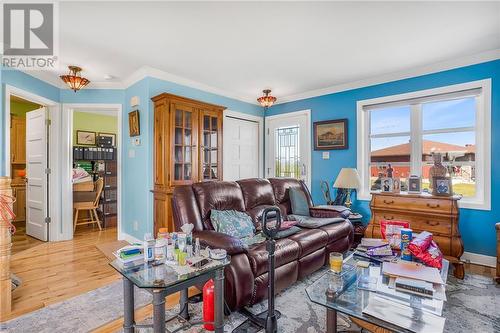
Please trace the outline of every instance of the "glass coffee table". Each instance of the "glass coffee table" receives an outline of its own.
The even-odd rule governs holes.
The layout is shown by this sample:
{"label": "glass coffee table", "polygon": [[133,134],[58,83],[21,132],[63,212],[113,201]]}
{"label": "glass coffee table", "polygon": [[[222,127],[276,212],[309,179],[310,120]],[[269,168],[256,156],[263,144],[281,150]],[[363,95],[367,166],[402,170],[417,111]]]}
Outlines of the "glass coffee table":
{"label": "glass coffee table", "polygon": [[[125,333],[133,333],[136,327],[152,327],[155,333],[162,333],[166,332],[166,323],[177,318],[181,319],[186,325],[174,331],[177,331],[194,325],[203,324],[203,322],[189,322],[188,303],[188,288],[193,286],[202,284],[211,279],[214,279],[214,321],[213,323],[216,333],[222,333],[224,324],[224,269],[230,262],[230,256],[223,260],[211,260],[214,262],[205,268],[192,272],[188,272],[184,274],[180,274],[170,266],[164,264],[144,263],[131,267],[124,266],[117,259],[109,264],[123,276],[124,298],[124,323],[123,327]],[[153,296],[153,325],[135,324],[134,286],[151,292]],[[180,311],[178,315],[165,319],[165,297],[180,291]]]}
{"label": "glass coffee table", "polygon": [[[393,332],[435,332],[441,330],[444,325],[445,318],[441,316],[445,304],[443,300],[428,299],[424,297],[396,291],[387,287],[388,278],[381,275],[380,265],[371,263],[369,268],[362,268],[356,267],[356,261],[365,259],[354,257],[351,252],[345,256],[343,273],[339,275],[329,271],[308,287],[306,291],[311,301],[327,308],[326,324],[328,333],[337,332],[337,312],[347,315],[360,327],[373,331],[385,331],[380,328]],[[442,280],[446,283],[448,272],[449,262],[443,258],[443,267],[441,271]],[[371,310],[370,315],[363,312],[369,305]]]}

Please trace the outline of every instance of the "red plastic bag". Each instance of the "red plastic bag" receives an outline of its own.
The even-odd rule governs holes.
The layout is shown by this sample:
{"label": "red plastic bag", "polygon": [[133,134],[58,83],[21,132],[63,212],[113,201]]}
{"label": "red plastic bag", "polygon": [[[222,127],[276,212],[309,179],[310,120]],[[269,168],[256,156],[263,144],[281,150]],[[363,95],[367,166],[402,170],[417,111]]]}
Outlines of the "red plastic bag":
{"label": "red plastic bag", "polygon": [[405,221],[381,220],[380,222],[381,232],[382,238],[387,240],[393,249],[400,249],[401,243],[401,229],[405,228],[409,228],[410,224],[409,222]]}
{"label": "red plastic bag", "polygon": [[408,247],[410,251],[413,256],[417,256],[426,251],[430,245],[432,241],[432,234],[426,231],[423,231],[417,236],[413,238],[408,246]]}
{"label": "red plastic bag", "polygon": [[416,257],[426,265],[440,269],[442,268],[442,263],[443,255],[438,246],[434,241],[432,241],[427,250],[419,256]]}

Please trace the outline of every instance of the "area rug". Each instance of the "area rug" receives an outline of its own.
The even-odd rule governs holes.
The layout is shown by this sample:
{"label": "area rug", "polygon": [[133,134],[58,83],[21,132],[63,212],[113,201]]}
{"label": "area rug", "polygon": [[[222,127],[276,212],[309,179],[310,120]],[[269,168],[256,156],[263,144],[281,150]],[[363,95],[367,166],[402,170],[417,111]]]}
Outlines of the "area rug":
{"label": "area rug", "polygon": [[112,260],[116,259],[114,255],[112,253],[117,251],[119,249],[127,245],[129,245],[129,243],[123,240],[119,240],[111,242],[96,245],[96,248],[101,252],[110,260]]}
{"label": "area rug", "polygon": [[[56,333],[63,332],[89,332],[107,323],[120,318],[123,314],[123,293],[121,280],[109,285],[78,296],[60,303],[54,304],[26,315],[17,318],[0,325],[0,331],[17,333],[44,332]],[[449,276],[447,291],[448,303],[445,311],[447,318],[445,326],[445,332],[480,332],[484,333],[500,331],[500,286],[494,283],[492,279],[480,275],[466,274],[464,281]],[[296,283],[279,294],[276,299],[276,308],[282,312],[282,317],[278,320],[279,332],[289,333],[296,332],[312,333],[325,332],[325,309],[309,301],[304,289],[324,273],[327,269],[323,269]],[[245,319],[240,313],[234,313],[226,318],[225,332],[230,332]],[[151,302],[150,293],[136,289],[136,308],[141,307]],[[341,317],[338,322],[340,331],[359,332],[359,328],[350,322],[347,317]],[[190,313],[194,319],[201,318],[201,304],[190,304]],[[253,307],[251,311],[258,313],[265,309],[266,301]],[[179,311],[177,307],[167,311],[167,317],[172,315]],[[199,328],[193,328],[184,332],[205,332]],[[153,332],[149,329],[139,329],[140,333]]]}

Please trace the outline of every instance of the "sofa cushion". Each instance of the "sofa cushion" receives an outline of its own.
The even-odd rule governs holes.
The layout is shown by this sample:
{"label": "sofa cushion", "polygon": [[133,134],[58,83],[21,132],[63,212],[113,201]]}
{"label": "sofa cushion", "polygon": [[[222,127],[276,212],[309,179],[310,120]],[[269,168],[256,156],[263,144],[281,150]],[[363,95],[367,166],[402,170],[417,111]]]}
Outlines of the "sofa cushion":
{"label": "sofa cushion", "polygon": [[285,238],[295,234],[301,231],[302,229],[296,226],[291,226],[291,227],[284,229],[279,230],[276,235],[275,238],[278,239]]}
{"label": "sofa cushion", "polygon": [[304,182],[296,179],[290,178],[269,178],[269,182],[271,183],[275,197],[276,203],[282,212],[282,216],[286,218],[287,214],[291,214],[291,206],[290,202],[289,189],[293,187],[294,188],[302,189],[304,192],[307,198],[309,206],[312,207],[313,205],[311,197],[309,192]]}
{"label": "sofa cushion", "polygon": [[[275,257],[276,263],[276,267],[279,267],[285,264],[298,259],[300,251],[299,244],[296,242],[288,238],[284,238],[276,241]],[[254,276],[258,276],[268,271],[268,253],[266,247],[266,242],[255,244],[248,248],[247,253]]]}
{"label": "sofa cushion", "polygon": [[349,234],[353,232],[353,227],[350,221],[348,220],[344,220],[344,222],[331,224],[320,227],[321,230],[325,231],[328,235],[328,243],[330,243],[334,242],[339,239],[347,237]]}
{"label": "sofa cushion", "polygon": [[306,196],[302,190],[297,188],[290,188],[290,200],[292,213],[295,215],[310,216],[309,207],[308,202]]}
{"label": "sofa cushion", "polygon": [[237,181],[242,191],[245,205],[247,211],[261,205],[268,205],[272,206],[275,205],[275,200],[274,196],[273,189],[270,182],[266,179],[253,178],[251,179],[246,179]]}
{"label": "sofa cushion", "polygon": [[205,181],[207,182],[194,183],[192,186],[198,205],[202,220],[205,226],[211,226],[209,217],[211,209],[222,210],[228,210],[245,211],[243,196],[240,187],[236,182],[222,181]]}
{"label": "sofa cushion", "polygon": [[308,216],[304,216],[292,214],[288,216],[288,219],[291,220],[297,221],[299,226],[303,228],[318,228],[327,225],[335,223],[339,223],[345,221],[345,219],[343,218],[317,218]]}
{"label": "sofa cushion", "polygon": [[322,230],[318,229],[302,229],[301,231],[287,238],[296,242],[297,242],[300,248],[299,258],[303,257],[306,255],[326,246],[328,242],[328,236],[326,232]]}
{"label": "sofa cushion", "polygon": [[261,224],[261,220],[263,212],[266,208],[275,207],[272,205],[259,205],[251,209],[247,210],[247,214],[251,217],[253,222],[256,229],[257,230],[261,230],[262,228]]}
{"label": "sofa cushion", "polygon": [[234,237],[241,238],[249,237],[254,236],[255,228],[251,219],[246,213],[233,210],[227,210],[223,211],[212,209],[210,216],[210,220],[216,232],[220,232]]}

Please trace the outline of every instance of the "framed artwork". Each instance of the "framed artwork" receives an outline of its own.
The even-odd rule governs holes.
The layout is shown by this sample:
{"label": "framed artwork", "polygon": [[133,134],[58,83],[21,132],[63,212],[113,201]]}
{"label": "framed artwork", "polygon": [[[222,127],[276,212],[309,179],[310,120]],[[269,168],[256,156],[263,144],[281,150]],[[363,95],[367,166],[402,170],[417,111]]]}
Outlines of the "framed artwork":
{"label": "framed artwork", "polygon": [[348,148],[347,135],[347,119],[340,119],[336,120],[332,120],[317,122],[315,122],[313,127],[314,133],[314,150],[325,150],[346,149]]}
{"label": "framed artwork", "polygon": [[98,133],[98,136],[110,137],[111,138],[112,146],[115,147],[116,147],[116,134],[112,133],[100,133],[102,132]]}
{"label": "framed artwork", "polygon": [[96,132],[80,130],[76,130],[76,144],[78,145],[82,145],[95,146],[96,144]]}
{"label": "framed artwork", "polygon": [[421,193],[421,178],[418,176],[413,175],[409,177],[408,182],[408,193],[412,193],[419,194]]}
{"label": "framed artwork", "polygon": [[393,192],[393,184],[394,186],[393,179],[391,178],[382,178],[381,183],[381,190],[384,194],[385,193]]}
{"label": "framed artwork", "polygon": [[140,125],[139,110],[136,110],[129,113],[129,135],[130,137],[139,136],[140,134]]}
{"label": "framed artwork", "polygon": [[452,181],[450,177],[433,177],[432,181],[433,183],[433,195],[444,196],[452,196],[453,194],[452,185]]}

